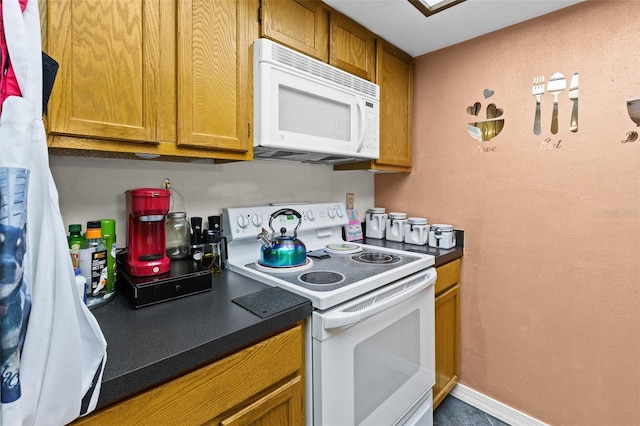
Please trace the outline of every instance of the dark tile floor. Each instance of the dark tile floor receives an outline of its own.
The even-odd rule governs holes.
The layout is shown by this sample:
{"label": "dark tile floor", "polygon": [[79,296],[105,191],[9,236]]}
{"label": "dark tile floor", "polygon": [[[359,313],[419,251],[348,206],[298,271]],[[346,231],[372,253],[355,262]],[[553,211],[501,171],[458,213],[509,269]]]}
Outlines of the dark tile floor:
{"label": "dark tile floor", "polygon": [[433,426],[507,426],[509,425],[491,416],[476,408],[461,401],[450,395],[448,395],[433,413]]}

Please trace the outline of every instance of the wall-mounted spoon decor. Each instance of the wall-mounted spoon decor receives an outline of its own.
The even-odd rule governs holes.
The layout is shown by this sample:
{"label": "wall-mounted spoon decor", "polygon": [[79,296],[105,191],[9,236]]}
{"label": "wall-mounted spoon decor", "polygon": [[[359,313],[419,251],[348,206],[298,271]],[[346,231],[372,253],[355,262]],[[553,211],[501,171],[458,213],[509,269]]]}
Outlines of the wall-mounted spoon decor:
{"label": "wall-mounted spoon decor", "polygon": [[564,91],[566,87],[566,79],[562,73],[556,73],[551,76],[547,85],[547,91],[554,95],[554,100],[552,117],[551,126],[551,134],[557,134],[558,130],[558,95]]}

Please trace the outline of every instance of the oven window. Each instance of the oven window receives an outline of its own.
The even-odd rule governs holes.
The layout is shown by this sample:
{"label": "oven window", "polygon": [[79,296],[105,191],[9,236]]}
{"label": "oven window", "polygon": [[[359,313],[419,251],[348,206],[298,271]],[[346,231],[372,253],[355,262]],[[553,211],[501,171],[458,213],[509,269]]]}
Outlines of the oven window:
{"label": "oven window", "polygon": [[350,140],[351,124],[350,126],[351,109],[350,105],[285,86],[279,85],[279,130],[295,133],[346,141]]}
{"label": "oven window", "polygon": [[354,423],[359,424],[381,405],[413,376],[420,370],[420,310],[415,310],[357,345],[354,350],[354,402],[355,406],[354,415]]}

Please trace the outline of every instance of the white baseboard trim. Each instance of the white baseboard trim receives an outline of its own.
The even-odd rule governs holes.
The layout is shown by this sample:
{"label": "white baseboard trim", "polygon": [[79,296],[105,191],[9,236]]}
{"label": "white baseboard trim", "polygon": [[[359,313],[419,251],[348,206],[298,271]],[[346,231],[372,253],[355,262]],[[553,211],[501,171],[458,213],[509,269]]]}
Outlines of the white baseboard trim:
{"label": "white baseboard trim", "polygon": [[454,397],[512,426],[548,426],[547,424],[519,411],[496,400],[470,388],[461,384],[457,384],[452,390],[450,394]]}

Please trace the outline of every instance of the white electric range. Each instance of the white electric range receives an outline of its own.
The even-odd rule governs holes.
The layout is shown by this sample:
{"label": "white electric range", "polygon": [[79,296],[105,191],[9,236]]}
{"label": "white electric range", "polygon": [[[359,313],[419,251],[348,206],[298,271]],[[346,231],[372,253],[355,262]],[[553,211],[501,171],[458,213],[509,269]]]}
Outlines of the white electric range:
{"label": "white electric range", "polygon": [[[429,424],[432,418],[431,389],[435,382],[434,327],[434,287],[436,276],[434,256],[344,241],[342,230],[349,223],[344,203],[294,203],[223,209],[224,231],[228,241],[228,269],[270,285],[280,287],[312,300],[314,311],[306,326],[307,394],[306,415],[308,425]],[[298,224],[297,237],[307,248],[307,257],[303,264],[291,267],[271,268],[260,263],[261,243],[258,237],[265,227],[270,232],[275,229],[285,228],[290,236]],[[283,209],[295,210],[301,216],[287,215],[271,216]]]}

